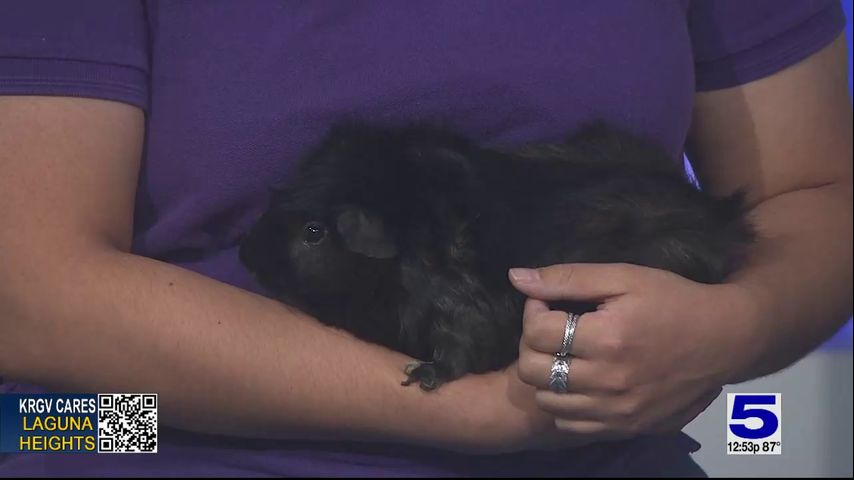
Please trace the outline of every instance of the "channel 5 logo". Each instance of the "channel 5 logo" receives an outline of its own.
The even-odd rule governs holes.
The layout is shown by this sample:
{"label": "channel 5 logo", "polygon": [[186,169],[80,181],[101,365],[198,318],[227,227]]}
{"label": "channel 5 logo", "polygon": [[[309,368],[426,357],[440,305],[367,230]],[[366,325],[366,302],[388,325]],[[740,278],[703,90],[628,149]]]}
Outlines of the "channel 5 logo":
{"label": "channel 5 logo", "polygon": [[750,455],[764,454],[779,455],[782,450],[782,407],[781,394],[777,393],[727,393],[727,454]]}

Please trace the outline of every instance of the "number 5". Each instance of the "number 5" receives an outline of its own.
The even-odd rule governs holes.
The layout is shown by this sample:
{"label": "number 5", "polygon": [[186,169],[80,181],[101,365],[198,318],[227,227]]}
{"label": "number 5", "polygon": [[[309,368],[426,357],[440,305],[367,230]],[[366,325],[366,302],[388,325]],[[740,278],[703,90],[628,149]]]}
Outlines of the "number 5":
{"label": "number 5", "polygon": [[768,410],[759,408],[745,408],[749,405],[775,405],[775,397],[772,395],[739,395],[734,398],[733,409],[731,416],[731,420],[745,420],[751,418],[757,418],[762,421],[762,425],[756,429],[747,428],[745,424],[730,424],[729,428],[732,433],[742,438],[749,439],[756,439],[765,438],[773,434],[777,431],[779,424],[777,416],[772,412]]}

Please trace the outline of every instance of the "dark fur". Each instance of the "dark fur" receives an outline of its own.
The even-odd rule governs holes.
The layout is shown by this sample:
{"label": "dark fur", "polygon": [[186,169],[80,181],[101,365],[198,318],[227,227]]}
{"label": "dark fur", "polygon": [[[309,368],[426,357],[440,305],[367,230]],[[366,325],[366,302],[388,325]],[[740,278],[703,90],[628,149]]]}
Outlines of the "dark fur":
{"label": "dark fur", "polygon": [[[480,148],[454,132],[433,126],[387,128],[343,124],[332,129],[322,143],[308,154],[287,186],[276,191],[269,208],[241,245],[241,259],[259,280],[283,301],[303,309],[325,323],[347,330],[362,338],[408,354],[425,362],[407,370],[408,382],[418,381],[427,390],[463,375],[503,368],[517,359],[524,297],[509,284],[507,273],[510,267],[535,267],[574,262],[625,262],[668,270],[698,282],[718,283],[736,269],[752,239],[740,195],[717,199],[696,189],[686,178],[680,164],[646,141],[598,124],[583,128],[561,145],[536,146],[512,153]],[[317,245],[306,243],[304,225],[313,221],[326,225],[328,235]],[[583,313],[596,305],[560,305]]]}

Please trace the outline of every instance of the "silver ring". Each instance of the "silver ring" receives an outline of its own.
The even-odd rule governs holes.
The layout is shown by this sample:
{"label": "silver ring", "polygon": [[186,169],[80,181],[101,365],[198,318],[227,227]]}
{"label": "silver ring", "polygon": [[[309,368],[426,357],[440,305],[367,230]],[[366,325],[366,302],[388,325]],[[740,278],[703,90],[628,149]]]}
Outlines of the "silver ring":
{"label": "silver ring", "polygon": [[565,328],[563,340],[560,351],[556,355],[562,357],[566,357],[570,354],[570,350],[579,318],[579,315],[572,313],[568,313]]}
{"label": "silver ring", "polygon": [[557,393],[566,393],[568,389],[569,364],[571,360],[571,357],[565,357],[555,356],[551,369],[549,386],[551,390]]}

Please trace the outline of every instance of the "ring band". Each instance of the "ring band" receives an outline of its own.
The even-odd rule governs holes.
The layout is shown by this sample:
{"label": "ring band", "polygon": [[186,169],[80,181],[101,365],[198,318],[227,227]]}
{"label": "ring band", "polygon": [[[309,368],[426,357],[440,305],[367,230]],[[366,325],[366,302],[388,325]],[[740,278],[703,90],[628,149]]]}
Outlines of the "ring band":
{"label": "ring band", "polygon": [[578,321],[580,316],[574,313],[568,313],[565,328],[563,340],[560,351],[556,355],[562,357],[566,357],[569,355]]}
{"label": "ring band", "polygon": [[567,393],[568,387],[569,363],[572,357],[564,357],[556,356],[555,355],[550,374],[550,380],[549,385],[551,390],[557,393]]}

